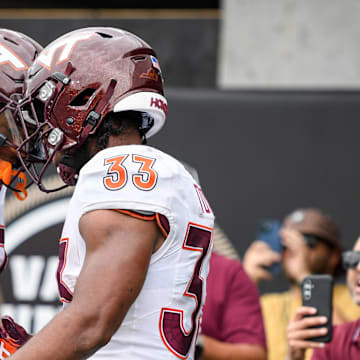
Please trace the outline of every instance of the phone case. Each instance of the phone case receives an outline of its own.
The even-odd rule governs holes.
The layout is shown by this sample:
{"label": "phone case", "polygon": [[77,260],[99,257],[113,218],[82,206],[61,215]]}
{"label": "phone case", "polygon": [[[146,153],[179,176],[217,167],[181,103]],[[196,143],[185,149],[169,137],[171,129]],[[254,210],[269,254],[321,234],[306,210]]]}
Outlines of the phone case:
{"label": "phone case", "polygon": [[[281,226],[281,222],[277,220],[265,220],[260,223],[256,239],[262,241],[266,243],[276,252],[281,253],[282,251],[281,239],[279,233]],[[265,268],[269,271],[274,275],[280,273],[281,267],[280,262]]]}
{"label": "phone case", "polygon": [[326,335],[314,338],[308,339],[309,341],[322,342],[330,342],[332,338],[332,302],[333,284],[333,280],[332,276],[328,275],[311,275],[303,279],[302,286],[302,302],[303,306],[309,306],[317,308],[317,313],[313,316],[325,316],[328,318],[328,322],[324,325],[316,326],[317,327],[327,327],[328,331]]}

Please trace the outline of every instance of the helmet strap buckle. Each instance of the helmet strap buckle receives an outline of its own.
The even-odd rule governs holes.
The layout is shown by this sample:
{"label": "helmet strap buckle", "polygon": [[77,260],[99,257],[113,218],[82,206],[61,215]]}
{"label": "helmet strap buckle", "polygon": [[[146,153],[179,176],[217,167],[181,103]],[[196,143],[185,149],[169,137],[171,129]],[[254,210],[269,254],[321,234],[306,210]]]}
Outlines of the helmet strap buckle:
{"label": "helmet strap buckle", "polygon": [[0,133],[0,147],[5,145],[7,141],[7,138],[4,134]]}
{"label": "helmet strap buckle", "polygon": [[85,123],[91,125],[92,128],[94,128],[97,124],[101,116],[100,114],[93,110],[91,110],[86,119]]}

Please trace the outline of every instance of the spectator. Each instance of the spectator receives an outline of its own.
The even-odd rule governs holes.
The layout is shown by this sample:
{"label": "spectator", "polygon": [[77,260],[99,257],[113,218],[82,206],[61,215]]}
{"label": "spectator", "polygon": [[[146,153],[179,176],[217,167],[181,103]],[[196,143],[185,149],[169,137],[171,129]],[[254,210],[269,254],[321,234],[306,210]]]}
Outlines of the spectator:
{"label": "spectator", "polygon": [[[311,359],[314,360],[352,360],[360,358],[360,316],[354,321],[334,327],[332,341],[328,344],[312,342],[306,339],[326,334],[327,329],[320,326],[326,324],[327,319],[321,316],[316,316],[304,319],[304,315],[312,315],[316,313],[316,309],[309,307],[299,307],[292,321],[290,322],[287,333],[289,348],[288,360],[302,360],[305,356],[305,348],[311,348],[315,349]],[[350,266],[347,272],[347,284],[354,303],[358,306],[360,305],[360,236],[354,246],[352,255],[356,258]],[[312,329],[308,329],[309,326],[319,326],[321,328]]]}
{"label": "spectator", "polygon": [[[319,210],[310,208],[297,210],[285,218],[280,234],[284,248],[282,256],[272,251],[268,245],[260,241],[254,242],[247,251],[244,257],[244,265],[245,269],[252,279],[257,283],[264,279],[268,280],[273,277],[264,267],[272,264],[281,261],[284,273],[289,281],[289,290],[284,292],[267,294],[261,297],[261,305],[264,318],[268,349],[268,360],[275,360],[284,359],[287,352],[286,330],[289,322],[293,317],[297,308],[301,305],[301,293],[299,285],[304,277],[313,273],[324,273],[336,275],[340,267],[340,254],[339,233],[337,227],[332,219]],[[333,318],[334,324],[339,324],[353,320],[360,316],[360,310],[353,303],[345,285],[337,283],[334,287],[334,309]]]}
{"label": "spectator", "polygon": [[[203,349],[201,360],[223,360],[221,359],[264,360],[267,358],[266,349],[266,342],[264,328],[259,299],[259,294],[255,285],[245,272],[241,263],[235,259],[231,259],[213,252],[210,262],[210,271],[208,277],[206,302],[203,310],[202,325],[202,333],[200,337]],[[216,243],[216,237],[213,242]]]}

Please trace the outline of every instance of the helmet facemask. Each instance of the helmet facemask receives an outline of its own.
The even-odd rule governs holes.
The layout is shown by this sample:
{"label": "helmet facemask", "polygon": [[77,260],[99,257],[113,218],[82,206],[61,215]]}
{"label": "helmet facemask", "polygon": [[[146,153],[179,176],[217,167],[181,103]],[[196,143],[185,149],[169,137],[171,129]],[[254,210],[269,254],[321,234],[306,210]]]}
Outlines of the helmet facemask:
{"label": "helmet facemask", "polygon": [[[67,75],[55,73],[52,79],[46,80],[37,90],[18,104],[18,116],[24,130],[25,138],[21,145],[17,148],[21,164],[24,169],[33,182],[37,184],[40,190],[46,192],[53,192],[65,188],[67,184],[58,188],[50,189],[44,187],[42,180],[57,151],[61,150],[63,145],[64,135],[62,130],[53,126],[51,122],[47,120],[54,104],[63,88],[70,80]],[[70,62],[66,72],[70,73],[72,69]]]}

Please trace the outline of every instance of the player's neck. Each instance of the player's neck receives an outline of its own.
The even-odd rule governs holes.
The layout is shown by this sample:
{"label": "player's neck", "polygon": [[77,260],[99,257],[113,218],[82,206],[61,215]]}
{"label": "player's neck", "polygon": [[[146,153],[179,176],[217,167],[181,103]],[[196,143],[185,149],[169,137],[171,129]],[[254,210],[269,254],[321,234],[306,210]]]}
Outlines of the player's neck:
{"label": "player's neck", "polygon": [[117,135],[115,136],[113,135],[109,137],[107,148],[111,147],[124,145],[141,144],[142,142],[141,138],[137,130],[132,130],[128,131],[124,134]]}

